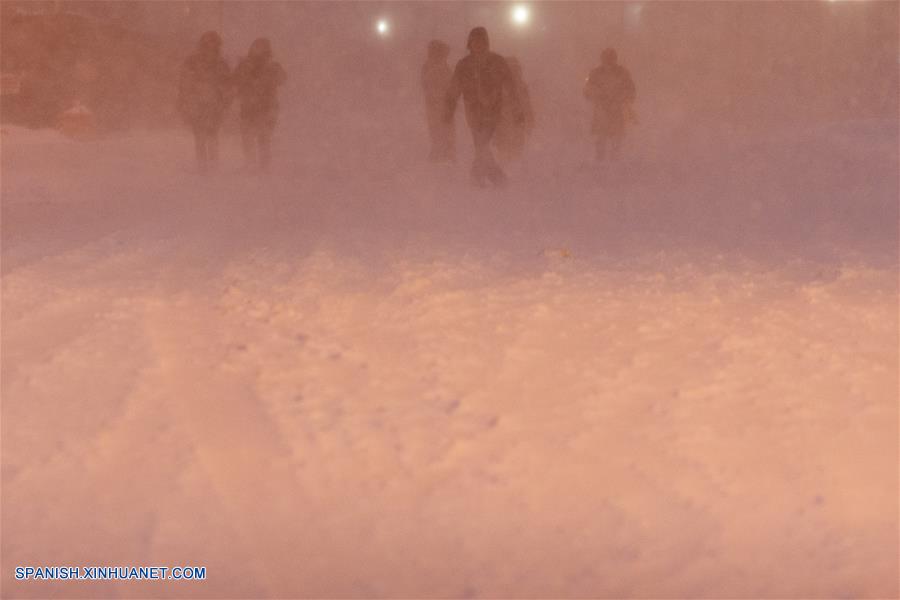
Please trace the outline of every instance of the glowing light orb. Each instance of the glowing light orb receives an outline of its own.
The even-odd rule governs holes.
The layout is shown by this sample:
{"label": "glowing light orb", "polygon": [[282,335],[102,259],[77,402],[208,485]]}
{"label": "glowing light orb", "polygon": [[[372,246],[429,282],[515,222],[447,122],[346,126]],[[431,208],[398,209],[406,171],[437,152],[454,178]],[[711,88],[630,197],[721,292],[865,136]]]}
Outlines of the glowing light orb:
{"label": "glowing light orb", "polygon": [[531,15],[530,9],[524,5],[518,5],[513,8],[511,14],[512,21],[517,25],[522,26],[526,25],[530,21]]}
{"label": "glowing light orb", "polygon": [[387,20],[383,19],[379,19],[376,24],[376,30],[380,36],[384,36],[388,34],[390,29],[390,26]]}

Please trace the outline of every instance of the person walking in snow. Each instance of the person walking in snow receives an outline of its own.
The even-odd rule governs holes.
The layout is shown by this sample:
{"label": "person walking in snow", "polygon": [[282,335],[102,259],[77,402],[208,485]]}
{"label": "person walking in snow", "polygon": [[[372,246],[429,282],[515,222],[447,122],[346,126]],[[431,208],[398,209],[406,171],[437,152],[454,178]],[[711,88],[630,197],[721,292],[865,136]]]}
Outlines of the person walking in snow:
{"label": "person walking in snow", "polygon": [[614,159],[618,157],[628,121],[634,121],[633,103],[636,97],[636,89],[629,71],[618,63],[617,52],[612,48],[606,48],[601,55],[602,64],[591,71],[584,88],[584,97],[593,104],[592,132],[596,137],[596,152],[598,160],[603,161],[608,155]]}
{"label": "person walking in snow", "polygon": [[201,37],[195,52],[184,61],[179,75],[177,108],[192,130],[195,143],[196,160],[200,171],[204,173],[218,164],[218,136],[225,112],[230,102],[230,69],[221,52],[222,40],[216,31],[207,31]]}
{"label": "person walking in snow", "polygon": [[267,38],[258,38],[251,44],[247,56],[241,60],[234,74],[234,81],[240,101],[240,115],[242,142],[246,165],[250,170],[258,167],[263,170],[267,169],[271,161],[271,140],[277,120],[278,109],[277,90],[286,80],[286,74],[281,65],[273,60],[271,44]]}
{"label": "person walking in snow", "polygon": [[427,58],[421,70],[421,84],[424,95],[427,122],[431,145],[428,159],[435,162],[455,162],[455,128],[452,123],[447,123],[444,118],[445,100],[452,78],[452,71],[447,62],[449,54],[449,45],[436,39],[429,42]]}
{"label": "person walking in snow", "polygon": [[497,130],[494,137],[494,143],[501,161],[507,161],[520,158],[523,154],[526,143],[534,126],[534,114],[530,99],[528,87],[524,82],[521,64],[516,57],[507,57],[506,61],[510,68],[519,105],[521,109],[521,114],[524,118],[517,120],[511,101],[504,101],[501,111],[501,115]]}
{"label": "person walking in snow", "polygon": [[504,185],[508,179],[495,160],[491,148],[491,141],[500,121],[502,108],[505,102],[509,103],[517,122],[522,122],[524,118],[510,68],[505,59],[500,55],[490,51],[489,37],[485,27],[475,27],[469,34],[467,44],[469,54],[457,63],[446,99],[445,122],[452,123],[459,96],[463,95],[466,119],[471,132],[475,149],[475,157],[471,171],[472,181],[481,188],[489,182],[496,187]]}

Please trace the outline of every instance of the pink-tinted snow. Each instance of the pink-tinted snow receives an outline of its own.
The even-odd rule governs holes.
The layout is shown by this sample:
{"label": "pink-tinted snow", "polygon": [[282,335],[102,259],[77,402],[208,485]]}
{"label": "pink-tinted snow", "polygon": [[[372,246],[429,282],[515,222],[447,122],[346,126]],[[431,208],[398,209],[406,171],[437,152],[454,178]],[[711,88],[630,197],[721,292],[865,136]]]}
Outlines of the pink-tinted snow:
{"label": "pink-tinted snow", "polygon": [[[594,165],[580,80],[557,86],[597,56],[527,53],[539,123],[524,159],[509,166],[510,187],[489,192],[468,186],[469,139],[460,121],[458,165],[430,165],[413,66],[356,83],[324,76],[334,46],[322,36],[309,41],[309,54],[284,56],[290,77],[270,175],[243,173],[234,124],[229,124],[218,174],[196,174],[186,131],[142,128],[80,143],[54,132],[3,125],[2,144],[2,577],[3,597],[128,598],[424,597],[885,598],[898,595],[898,144],[896,115],[847,115],[823,100],[806,115],[794,105],[767,121],[714,109],[701,119],[690,86],[649,82],[663,48],[631,46],[641,117],[618,164]],[[17,565],[201,565],[209,570],[206,582],[16,582]],[[443,2],[444,28],[458,58],[468,23]],[[287,20],[272,34],[277,54],[290,40]],[[227,42],[235,55],[254,37],[248,30]],[[784,88],[764,104],[774,108],[792,95]],[[402,30],[403,4],[394,4],[395,29]],[[689,49],[672,61],[697,61]],[[374,66],[383,58],[357,49]],[[347,20],[362,10],[341,5]],[[567,58],[555,72],[552,56]]]}

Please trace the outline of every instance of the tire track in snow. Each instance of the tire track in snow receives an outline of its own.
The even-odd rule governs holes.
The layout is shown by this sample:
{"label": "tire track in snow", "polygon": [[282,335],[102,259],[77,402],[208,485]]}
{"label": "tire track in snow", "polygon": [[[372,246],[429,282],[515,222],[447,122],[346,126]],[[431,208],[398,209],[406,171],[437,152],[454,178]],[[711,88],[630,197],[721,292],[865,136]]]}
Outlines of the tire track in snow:
{"label": "tire track in snow", "polygon": [[255,384],[257,375],[251,366],[231,363],[228,370],[218,366],[229,342],[219,314],[212,309],[213,301],[200,295],[186,293],[156,301],[148,313],[148,330],[162,370],[161,399],[164,409],[193,446],[194,455],[216,494],[215,502],[221,506],[227,521],[236,531],[239,548],[224,551],[246,558],[247,579],[259,582],[269,595],[333,589],[340,582],[330,581],[330,560],[339,555],[338,550],[327,550],[329,535],[308,516],[315,513],[297,478],[290,446],[283,441],[280,426],[273,421],[256,396]]}

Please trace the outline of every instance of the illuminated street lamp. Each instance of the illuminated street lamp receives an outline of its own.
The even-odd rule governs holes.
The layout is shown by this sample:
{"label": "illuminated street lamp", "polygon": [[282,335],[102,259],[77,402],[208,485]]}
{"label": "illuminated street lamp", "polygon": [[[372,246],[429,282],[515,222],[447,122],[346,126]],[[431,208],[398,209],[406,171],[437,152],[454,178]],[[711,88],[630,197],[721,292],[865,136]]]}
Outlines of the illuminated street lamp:
{"label": "illuminated street lamp", "polygon": [[525,5],[517,5],[512,8],[511,15],[512,22],[519,27],[527,25],[530,21],[531,17],[531,12],[529,7]]}
{"label": "illuminated street lamp", "polygon": [[376,30],[379,35],[383,37],[388,35],[390,30],[389,22],[385,19],[379,19],[376,24]]}

